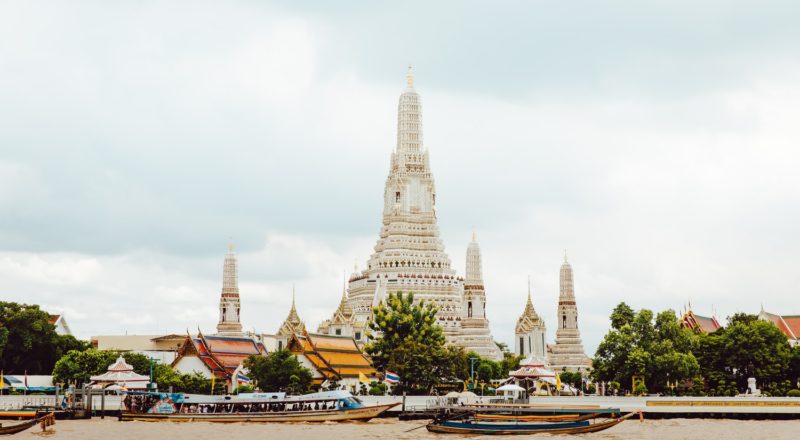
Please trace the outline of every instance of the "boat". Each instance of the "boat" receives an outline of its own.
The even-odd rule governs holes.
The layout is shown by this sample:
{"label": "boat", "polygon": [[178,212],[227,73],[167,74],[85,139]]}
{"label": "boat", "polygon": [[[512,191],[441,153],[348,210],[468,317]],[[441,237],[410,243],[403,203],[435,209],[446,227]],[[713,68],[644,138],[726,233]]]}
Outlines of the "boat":
{"label": "boat", "polygon": [[30,420],[15,424],[9,426],[4,424],[0,424],[0,435],[10,435],[18,433],[26,430],[40,423],[45,422],[47,426],[55,423],[55,419],[52,413],[36,417]]}
{"label": "boat", "polygon": [[15,410],[0,410],[0,419],[12,419],[35,418],[37,415],[37,411],[32,409],[19,409]]}
{"label": "boat", "polygon": [[474,415],[475,419],[494,421],[497,420],[505,421],[509,420],[528,421],[551,422],[556,422],[579,421],[588,420],[600,417],[602,413],[575,414],[553,415],[522,415],[500,414],[484,414],[478,413]]}
{"label": "boat", "polygon": [[139,392],[128,392],[123,401],[123,408],[120,413],[120,421],[163,421],[186,422],[194,421],[215,422],[313,422],[336,421],[367,421],[400,404],[394,403],[381,405],[367,406],[359,399],[346,391],[327,391],[297,396],[290,396],[283,393],[243,393],[236,395],[201,395],[177,393]]}
{"label": "boat", "polygon": [[477,419],[470,415],[462,419],[454,417],[436,419],[431,423],[425,426],[429,432],[440,433],[475,434],[518,435],[543,434],[579,434],[596,432],[608,429],[639,413],[632,412],[620,417],[611,417],[601,421],[582,420],[548,423],[513,420],[492,421]]}

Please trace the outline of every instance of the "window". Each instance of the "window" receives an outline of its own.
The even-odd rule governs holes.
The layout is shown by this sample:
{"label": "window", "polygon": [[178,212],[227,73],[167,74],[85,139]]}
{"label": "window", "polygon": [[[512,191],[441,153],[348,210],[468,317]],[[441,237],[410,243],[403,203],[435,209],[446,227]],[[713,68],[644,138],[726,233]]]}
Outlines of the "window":
{"label": "window", "polygon": [[523,355],[524,355],[524,338],[522,337],[519,338],[520,353],[518,354]]}
{"label": "window", "polygon": [[355,338],[356,340],[360,340],[361,338],[361,332],[355,332]]}
{"label": "window", "polygon": [[562,315],[562,329],[566,329],[566,315]]}
{"label": "window", "polygon": [[341,335],[341,329],[336,329],[335,332],[336,335]]}
{"label": "window", "polygon": [[400,194],[401,194],[398,190],[395,195],[396,195],[396,203],[400,203]]}
{"label": "window", "polygon": [[278,341],[278,350],[282,350],[283,348],[283,341]]}
{"label": "window", "polygon": [[468,318],[471,318],[472,316],[473,307],[472,309],[472,303],[470,300],[468,303]]}

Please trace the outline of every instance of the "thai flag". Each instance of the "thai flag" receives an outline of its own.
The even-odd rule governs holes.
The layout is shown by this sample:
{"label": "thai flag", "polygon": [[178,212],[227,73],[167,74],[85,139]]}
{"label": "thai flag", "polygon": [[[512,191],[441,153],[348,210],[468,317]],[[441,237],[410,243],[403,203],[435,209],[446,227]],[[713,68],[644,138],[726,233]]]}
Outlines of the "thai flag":
{"label": "thai flag", "polygon": [[250,379],[247,377],[241,374],[239,374],[238,373],[237,378],[238,383],[250,383]]}
{"label": "thai flag", "polygon": [[395,384],[400,382],[400,376],[395,373],[386,370],[385,375],[385,382],[391,384]]}

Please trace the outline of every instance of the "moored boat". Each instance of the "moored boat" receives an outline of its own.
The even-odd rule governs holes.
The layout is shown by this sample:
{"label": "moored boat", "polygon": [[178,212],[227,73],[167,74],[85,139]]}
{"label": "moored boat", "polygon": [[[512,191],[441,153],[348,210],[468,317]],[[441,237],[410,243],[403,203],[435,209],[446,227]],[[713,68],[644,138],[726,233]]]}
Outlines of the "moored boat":
{"label": "moored boat", "polygon": [[55,423],[55,419],[52,413],[40,415],[30,420],[14,424],[9,425],[5,423],[0,424],[0,435],[12,435],[26,430],[36,425],[42,423],[44,427]]}
{"label": "moored boat", "polygon": [[366,406],[356,397],[345,391],[329,391],[296,396],[288,396],[284,393],[244,393],[237,395],[214,396],[172,393],[130,392],[123,401],[124,407],[120,415],[120,421],[173,421],[180,422],[197,421],[220,422],[313,422],[357,420],[366,421],[399,404],[395,403],[382,405]]}
{"label": "moored boat", "polygon": [[[613,417],[600,421],[585,420],[565,421],[546,423],[539,421],[515,420],[499,420],[493,421],[475,418],[471,415],[458,419],[454,417],[438,419],[427,425],[428,431],[438,433],[476,434],[517,435],[540,434],[578,434],[595,432],[608,429],[637,414],[638,413],[629,413],[620,417]],[[596,413],[591,415],[596,417]]]}

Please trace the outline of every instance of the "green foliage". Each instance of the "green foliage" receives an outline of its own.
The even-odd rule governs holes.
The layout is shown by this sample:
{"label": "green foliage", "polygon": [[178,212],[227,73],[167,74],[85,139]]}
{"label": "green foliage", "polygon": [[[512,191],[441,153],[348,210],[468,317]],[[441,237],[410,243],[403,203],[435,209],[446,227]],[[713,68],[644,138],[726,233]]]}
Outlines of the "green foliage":
{"label": "green foliage", "polygon": [[655,392],[667,393],[668,381],[684,383],[696,377],[701,368],[692,351],[698,345],[698,337],[690,330],[681,327],[675,314],[672,310],[663,311],[654,317],[652,310],[643,309],[636,313],[624,303],[620,303],[611,314],[612,328],[606,335],[599,345],[593,361],[593,378],[597,381],[612,381],[622,384],[621,390],[628,390],[635,393],[641,391],[641,387],[631,390],[633,376],[642,382],[643,389]]}
{"label": "green foliage", "polygon": [[236,394],[245,393],[251,393],[254,391],[254,387],[251,385],[240,385],[236,388],[235,392]]}
{"label": "green foliage", "polygon": [[308,392],[312,381],[312,375],[310,371],[300,364],[299,360],[287,349],[271,352],[266,356],[260,356],[252,355],[244,361],[244,366],[249,372],[250,378],[255,380],[258,387],[266,392],[285,391],[289,393],[300,394]]}
{"label": "green foliage", "polygon": [[386,384],[382,382],[373,382],[372,385],[369,390],[369,395],[377,396],[384,395],[386,392]]}
{"label": "green foliage", "polygon": [[[53,379],[55,383],[72,384],[79,386],[89,382],[91,376],[98,375],[106,372],[109,366],[113,364],[120,355],[118,351],[100,350],[90,348],[82,351],[72,349],[58,360],[52,370]],[[138,374],[149,375],[150,369],[150,361],[144,354],[128,352],[123,354],[126,362],[130,364]]]}
{"label": "green foliage", "polygon": [[389,294],[386,300],[374,308],[374,320],[369,324],[372,330],[379,333],[381,337],[371,340],[364,349],[372,358],[373,364],[378,371],[394,371],[400,375],[401,380],[395,391],[406,391],[412,394],[427,394],[434,384],[441,380],[443,374],[448,375],[456,373],[461,360],[442,361],[449,354],[445,349],[445,338],[441,327],[437,325],[436,308],[422,301],[418,304],[414,304],[413,294],[405,295],[401,292]]}
{"label": "green foliage", "polygon": [[30,374],[49,374],[57,360],[70,350],[82,350],[89,347],[86,342],[80,341],[71,336],[58,335],[55,330],[55,326],[49,323],[50,316],[47,312],[40,310],[38,305],[21,304],[12,302],[0,302],[0,369],[4,370],[6,374],[22,374],[26,371]]}
{"label": "green foliage", "polygon": [[710,394],[720,396],[730,396],[745,391],[748,377],[755,377],[762,391],[775,396],[781,396],[794,386],[791,379],[793,358],[795,354],[789,345],[786,336],[772,323],[759,320],[752,315],[738,314],[729,318],[729,325],[711,334],[705,335],[701,338],[697,353]]}
{"label": "green foliage", "polygon": [[563,384],[568,384],[573,387],[580,390],[582,388],[583,376],[580,372],[574,372],[564,371],[559,374],[559,378]]}
{"label": "green foliage", "polygon": [[624,325],[632,323],[634,319],[635,315],[633,309],[629,307],[626,303],[622,302],[612,311],[611,318],[611,322],[612,328],[617,330],[621,329]]}
{"label": "green foliage", "polygon": [[789,391],[788,391],[786,395],[788,397],[793,397],[795,398],[800,397],[800,389],[793,389]]}

